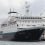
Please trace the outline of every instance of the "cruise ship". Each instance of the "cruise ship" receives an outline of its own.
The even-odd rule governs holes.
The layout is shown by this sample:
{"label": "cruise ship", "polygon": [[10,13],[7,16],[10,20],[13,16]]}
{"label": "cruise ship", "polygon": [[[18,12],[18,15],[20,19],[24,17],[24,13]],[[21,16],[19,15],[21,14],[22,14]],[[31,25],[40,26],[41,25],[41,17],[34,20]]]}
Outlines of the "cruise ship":
{"label": "cruise ship", "polygon": [[[10,14],[10,16],[8,17],[8,20],[7,20],[0,25],[0,40],[7,40],[7,41],[9,40],[9,41],[36,41],[36,40],[40,40],[40,38],[43,32],[44,32],[44,28],[45,28],[45,17],[38,16],[36,17],[36,16],[17,16],[17,14],[20,14],[18,12],[11,11],[8,14]],[[28,14],[30,11],[29,11],[29,8],[30,6],[27,7],[27,6],[26,6],[26,14]],[[16,14],[16,16],[11,14]],[[26,5],[28,4],[26,1]],[[11,16],[12,15],[12,16]]]}

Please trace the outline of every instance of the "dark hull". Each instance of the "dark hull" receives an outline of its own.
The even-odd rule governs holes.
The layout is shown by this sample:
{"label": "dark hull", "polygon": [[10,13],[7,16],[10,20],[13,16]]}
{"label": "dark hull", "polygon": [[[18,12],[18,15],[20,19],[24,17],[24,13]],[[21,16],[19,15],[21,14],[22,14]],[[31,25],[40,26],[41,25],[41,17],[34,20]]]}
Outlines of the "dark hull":
{"label": "dark hull", "polygon": [[13,41],[38,41],[40,38],[44,30],[45,29],[41,29],[39,28],[37,29],[31,29],[25,30],[25,29],[22,31],[15,32],[11,33],[3,34],[3,38],[0,38],[0,40]]}
{"label": "dark hull", "polygon": [[17,32],[15,36],[15,39],[12,40],[16,41],[14,40],[19,41],[36,41],[40,39],[40,37],[44,30],[42,29],[27,29],[29,30],[25,30]]}

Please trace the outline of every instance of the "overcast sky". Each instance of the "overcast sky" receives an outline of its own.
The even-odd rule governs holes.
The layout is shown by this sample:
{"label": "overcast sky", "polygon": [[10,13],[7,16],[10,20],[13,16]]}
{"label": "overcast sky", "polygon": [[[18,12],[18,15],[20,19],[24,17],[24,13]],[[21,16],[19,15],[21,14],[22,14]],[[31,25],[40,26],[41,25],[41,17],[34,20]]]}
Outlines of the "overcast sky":
{"label": "overcast sky", "polygon": [[[0,0],[0,19],[5,18],[9,17],[8,16],[8,14],[10,7],[13,11],[13,7],[16,11],[20,11],[23,15],[25,13],[23,12],[22,11],[22,7],[23,7],[26,0],[4,0]],[[30,4],[33,17],[34,16],[39,16],[40,14],[41,13],[45,13],[45,0],[28,0],[26,1],[30,1]],[[45,16],[44,14],[43,15]]]}

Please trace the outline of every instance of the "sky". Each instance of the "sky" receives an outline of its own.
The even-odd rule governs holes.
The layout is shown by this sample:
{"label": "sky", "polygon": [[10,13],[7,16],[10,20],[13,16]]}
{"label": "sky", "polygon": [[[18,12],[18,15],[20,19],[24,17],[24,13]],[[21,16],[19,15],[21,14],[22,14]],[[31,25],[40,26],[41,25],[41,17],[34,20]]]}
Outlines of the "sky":
{"label": "sky", "polygon": [[[4,18],[5,19],[9,16],[8,11],[9,13],[11,7],[12,12],[14,8],[14,11],[17,11],[23,15],[24,15],[23,6],[24,8],[25,1],[28,1],[30,5],[30,9],[32,13],[33,14],[29,16],[40,16],[40,14],[41,12],[44,17],[45,15],[45,0],[0,0],[0,21],[4,21]],[[3,20],[1,20],[2,18]]]}

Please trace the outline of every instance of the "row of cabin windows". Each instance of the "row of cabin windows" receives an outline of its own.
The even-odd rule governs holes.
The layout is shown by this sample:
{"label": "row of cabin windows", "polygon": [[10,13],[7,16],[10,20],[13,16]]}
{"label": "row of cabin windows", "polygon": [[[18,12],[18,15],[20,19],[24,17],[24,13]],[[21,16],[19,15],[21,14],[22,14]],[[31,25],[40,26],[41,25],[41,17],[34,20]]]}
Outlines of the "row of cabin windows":
{"label": "row of cabin windows", "polygon": [[41,19],[43,18],[37,17],[18,17],[18,19]]}

